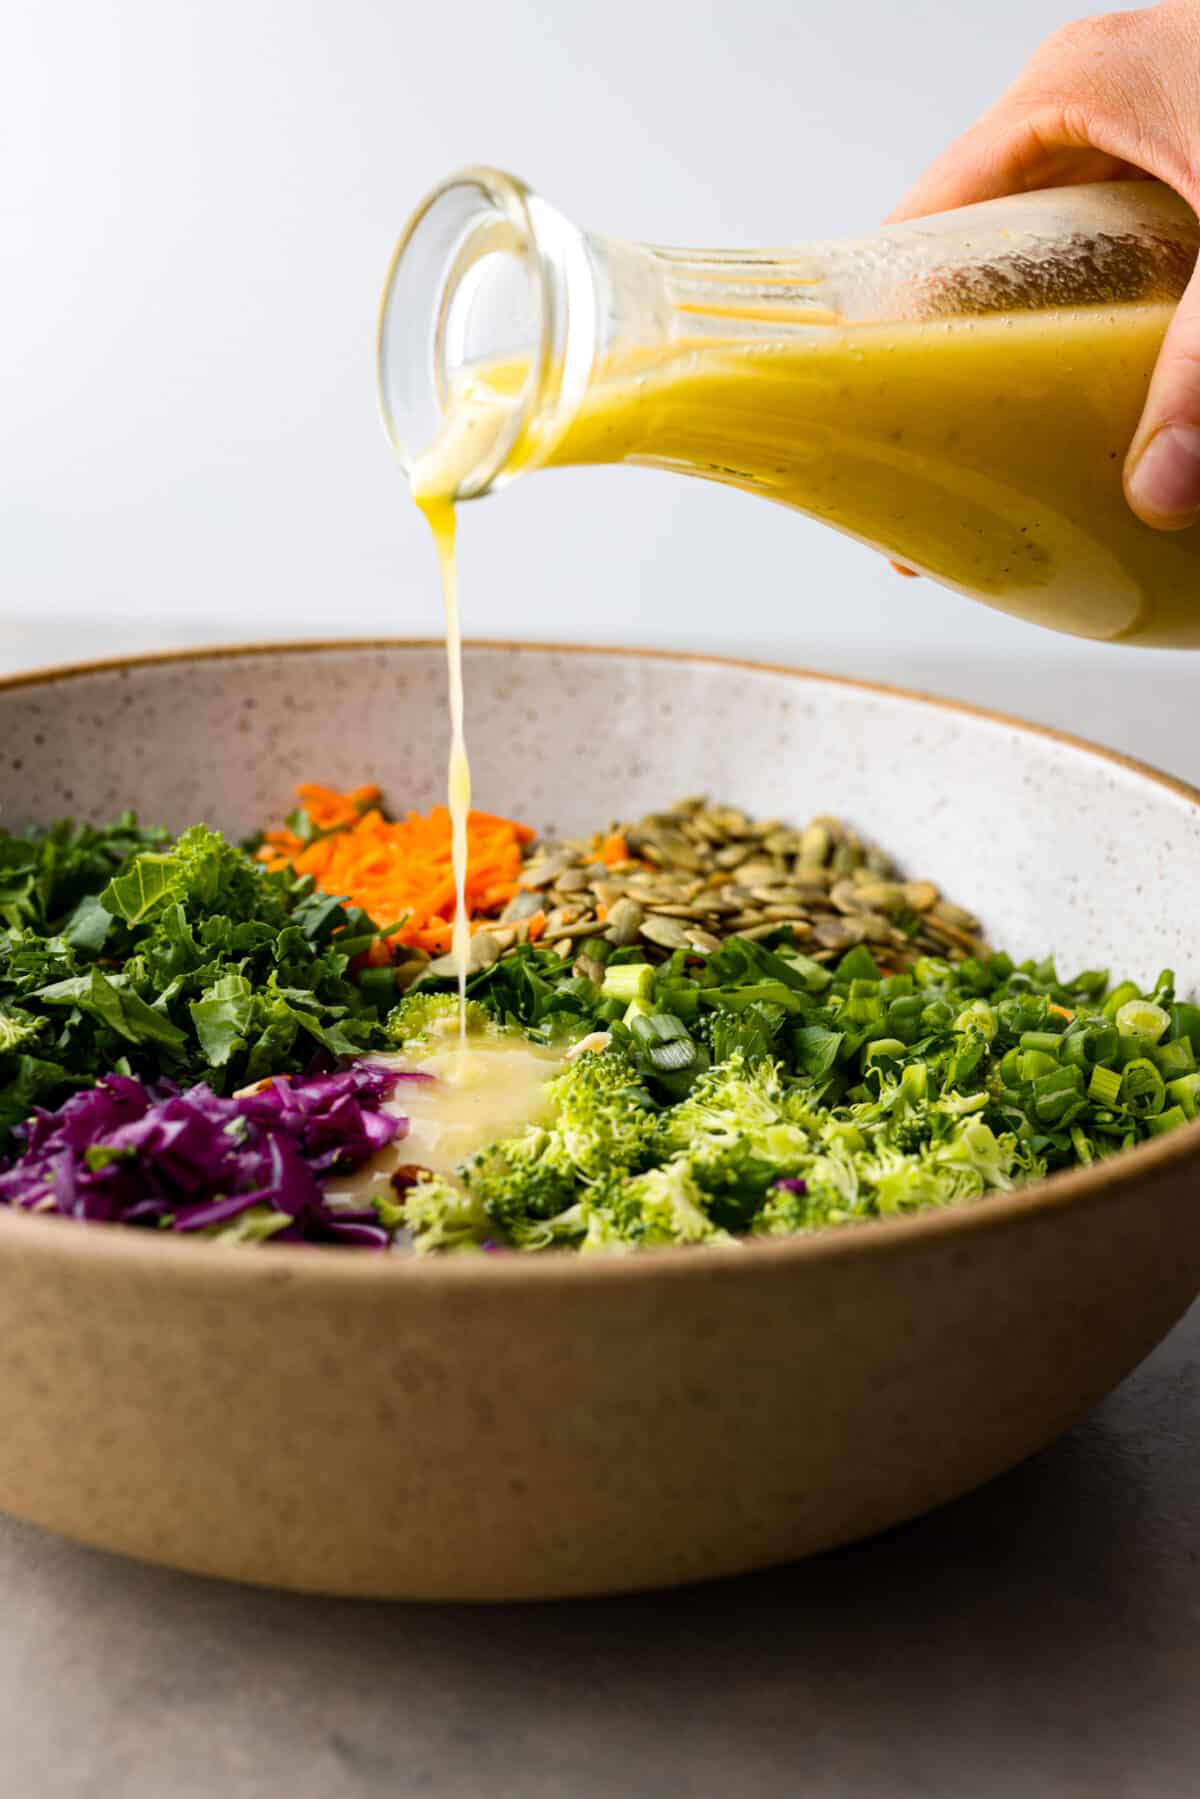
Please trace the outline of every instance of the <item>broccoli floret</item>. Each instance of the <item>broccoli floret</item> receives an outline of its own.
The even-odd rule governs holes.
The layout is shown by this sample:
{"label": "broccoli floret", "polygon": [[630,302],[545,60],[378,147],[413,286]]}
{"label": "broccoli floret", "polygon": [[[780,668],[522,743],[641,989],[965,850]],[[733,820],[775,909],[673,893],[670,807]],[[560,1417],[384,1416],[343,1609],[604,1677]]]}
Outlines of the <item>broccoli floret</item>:
{"label": "broccoli floret", "polygon": [[889,1133],[889,1140],[896,1149],[906,1154],[918,1153],[929,1144],[933,1131],[933,1122],[928,1105],[922,1102],[894,1120]]}
{"label": "broccoli floret", "polygon": [[706,1193],[720,1197],[720,1221],[735,1228],[749,1221],[746,1207],[755,1205],[776,1177],[800,1173],[813,1156],[812,1121],[800,1096],[786,1087],[777,1063],[765,1058],[750,1062],[740,1053],[700,1076],[689,1097],[665,1114],[658,1133],[660,1155],[684,1159],[692,1177]]}
{"label": "broccoli floret", "polygon": [[[409,1047],[458,1032],[459,1024],[459,1003],[457,994],[441,992],[417,992],[406,995],[388,1015],[386,1027],[389,1038],[399,1047]],[[466,1023],[469,1034],[481,1033],[495,1028],[483,1006],[475,1001],[468,1001]]]}
{"label": "broccoli floret", "polygon": [[545,1089],[553,1110],[547,1126],[531,1126],[518,1135],[488,1147],[460,1167],[458,1175],[484,1220],[519,1248],[537,1249],[584,1236],[589,1222],[579,1203],[590,1187],[610,1183],[644,1167],[653,1158],[657,1124],[654,1106],[625,1053],[612,1047],[581,1053]]}
{"label": "broccoli floret", "polygon": [[1009,1134],[995,1135],[988,1125],[978,1118],[969,1116],[962,1119],[948,1140],[933,1147],[930,1158],[939,1168],[971,1176],[964,1197],[989,1189],[1009,1190],[1015,1185],[1013,1173],[1016,1162],[1016,1137]]}
{"label": "broccoli floret", "polygon": [[614,1047],[578,1054],[547,1088],[554,1110],[551,1129],[556,1155],[573,1168],[579,1180],[588,1183],[609,1178],[614,1172],[633,1172],[646,1165],[654,1153],[657,1128],[657,1113],[642,1081],[625,1053]]}
{"label": "broccoli floret", "polygon": [[728,1243],[736,1240],[706,1214],[706,1196],[693,1177],[683,1158],[612,1185],[591,1209],[587,1233],[581,1245],[584,1250],[692,1243]]}
{"label": "broccoli floret", "polygon": [[0,1008],[0,1054],[25,1049],[34,1043],[46,1028],[43,1021],[23,1011],[15,1010],[7,1011]]}
{"label": "broccoli floret", "polygon": [[848,1209],[842,1185],[825,1180],[817,1171],[822,1163],[815,1163],[804,1178],[804,1190],[783,1186],[772,1187],[763,1205],[753,1218],[752,1229],[754,1234],[792,1235],[819,1227],[850,1222],[855,1214]]}
{"label": "broccoli floret", "polygon": [[577,1171],[553,1131],[531,1126],[523,1134],[488,1147],[463,1164],[459,1173],[485,1214],[516,1241],[525,1222],[542,1224],[569,1208],[576,1198]]}
{"label": "broccoli floret", "polygon": [[414,1248],[421,1253],[470,1247],[483,1241],[488,1233],[488,1220],[479,1199],[455,1180],[435,1175],[424,1177],[406,1192],[404,1203],[404,1223],[413,1232]]}
{"label": "broccoli floret", "polygon": [[870,1210],[878,1215],[887,1216],[907,1211],[948,1204],[957,1198],[970,1196],[959,1191],[960,1184],[954,1173],[939,1169],[927,1158],[919,1161],[911,1154],[885,1148],[879,1152],[871,1165],[864,1172],[870,1184]]}

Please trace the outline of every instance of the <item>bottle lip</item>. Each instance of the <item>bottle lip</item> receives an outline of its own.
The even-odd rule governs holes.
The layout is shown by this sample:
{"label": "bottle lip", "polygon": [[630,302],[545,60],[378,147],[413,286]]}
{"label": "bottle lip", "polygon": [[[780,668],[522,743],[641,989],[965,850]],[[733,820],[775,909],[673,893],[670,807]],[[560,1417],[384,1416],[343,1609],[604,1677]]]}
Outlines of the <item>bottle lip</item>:
{"label": "bottle lip", "polygon": [[391,256],[380,304],[376,337],[377,391],[383,426],[410,481],[416,464],[432,448],[449,416],[454,375],[472,362],[508,354],[528,359],[524,378],[482,436],[475,459],[458,462],[453,499],[475,497],[497,486],[514,471],[508,467],[532,417],[552,399],[557,279],[552,245],[547,239],[545,212],[522,181],[498,169],[469,164],[434,187],[411,214]]}

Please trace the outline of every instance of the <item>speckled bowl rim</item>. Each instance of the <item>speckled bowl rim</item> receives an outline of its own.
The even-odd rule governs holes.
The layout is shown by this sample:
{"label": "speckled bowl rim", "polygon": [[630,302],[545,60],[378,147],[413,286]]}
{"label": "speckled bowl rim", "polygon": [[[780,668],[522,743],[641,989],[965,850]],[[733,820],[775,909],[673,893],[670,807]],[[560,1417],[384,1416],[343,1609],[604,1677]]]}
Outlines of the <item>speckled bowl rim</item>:
{"label": "speckled bowl rim", "polygon": [[[667,1246],[626,1255],[584,1257],[565,1251],[540,1255],[416,1257],[339,1252],[331,1246],[276,1245],[263,1255],[232,1253],[229,1247],[145,1233],[76,1228],[72,1222],[0,1208],[0,1231],[20,1232],[26,1249],[106,1266],[118,1261],[146,1272],[150,1267],[185,1283],[272,1281],[336,1290],[345,1283],[430,1282],[460,1287],[607,1282],[686,1280],[719,1261],[728,1278],[754,1278],[755,1268],[902,1253],[924,1241],[1020,1230],[1032,1216],[1116,1200],[1133,1182],[1191,1163],[1200,1181],[1200,1118],[1166,1136],[1154,1138],[1108,1161],[1051,1175],[1011,1193],[850,1229],[755,1241],[752,1246],[713,1246],[700,1255],[693,1249]],[[1200,790],[1142,761],[1074,735],[1005,713],[905,687],[760,660],[665,648],[490,639],[471,639],[470,651],[616,657],[751,671],[877,694],[985,721],[1073,748],[1143,778],[1200,808]],[[0,692],[174,663],[377,650],[441,651],[442,639],[419,637],[353,637],[210,645],[51,665],[0,677]]]}

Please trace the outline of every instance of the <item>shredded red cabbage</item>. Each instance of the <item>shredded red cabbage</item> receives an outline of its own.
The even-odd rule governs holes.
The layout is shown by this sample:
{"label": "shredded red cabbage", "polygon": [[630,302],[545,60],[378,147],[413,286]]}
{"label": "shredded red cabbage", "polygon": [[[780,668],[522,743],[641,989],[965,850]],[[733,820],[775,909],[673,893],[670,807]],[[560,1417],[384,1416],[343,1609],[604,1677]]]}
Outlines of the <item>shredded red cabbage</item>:
{"label": "shredded red cabbage", "polygon": [[790,1191],[802,1195],[807,1193],[807,1180],[797,1177],[779,1177],[771,1183],[773,1189],[780,1189]]}
{"label": "shredded red cabbage", "polygon": [[221,1098],[201,1083],[182,1093],[166,1081],[150,1086],[116,1073],[73,1096],[56,1113],[39,1110],[14,1133],[24,1143],[20,1156],[0,1174],[0,1203],[87,1220],[193,1232],[222,1228],[256,1208],[254,1234],[275,1241],[327,1242],[386,1249],[391,1236],[373,1211],[352,1211],[325,1203],[322,1177],[360,1167],[385,1145],[407,1134],[408,1120],[379,1110],[401,1079],[422,1078],[362,1061],[335,1073],[272,1080],[242,1097]]}

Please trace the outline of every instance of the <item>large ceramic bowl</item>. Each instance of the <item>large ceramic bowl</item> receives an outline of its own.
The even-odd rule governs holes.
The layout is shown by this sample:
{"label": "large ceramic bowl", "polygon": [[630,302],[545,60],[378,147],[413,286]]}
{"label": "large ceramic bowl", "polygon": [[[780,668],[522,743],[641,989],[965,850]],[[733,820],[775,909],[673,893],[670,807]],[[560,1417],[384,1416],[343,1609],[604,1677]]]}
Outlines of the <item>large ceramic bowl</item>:
{"label": "large ceramic bowl", "polygon": [[[1106,1164],[956,1210],[758,1247],[607,1258],[412,1260],[332,1250],[235,1249],[0,1213],[0,1506],[85,1541],[212,1575],[347,1594],[484,1598],[589,1593],[687,1580],[772,1563],[877,1530],[966,1491],[1053,1438],[1143,1358],[1200,1289],[1200,1128],[1193,1125]],[[1147,981],[1167,963],[1191,986],[1200,956],[1200,795],[1123,759],[1003,718],[838,679],[695,658],[480,645],[466,659],[478,802],[551,828],[583,827],[703,789],[769,815],[837,811],[983,914],[993,940],[1019,953],[1056,949],[1067,967],[1108,963]],[[126,806],[178,827],[201,818],[237,834],[283,811],[298,780],[381,781],[395,800],[424,806],[441,796],[446,733],[439,645],[368,643],[183,655],[23,677],[0,687],[0,818],[105,817]]]}

